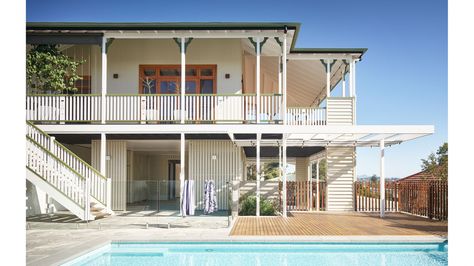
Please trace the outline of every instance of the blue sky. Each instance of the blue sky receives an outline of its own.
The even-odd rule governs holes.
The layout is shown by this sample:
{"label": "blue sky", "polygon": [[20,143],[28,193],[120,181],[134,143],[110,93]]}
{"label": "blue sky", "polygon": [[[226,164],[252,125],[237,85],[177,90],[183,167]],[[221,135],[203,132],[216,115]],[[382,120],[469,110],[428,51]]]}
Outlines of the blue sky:
{"label": "blue sky", "polygon": [[[447,1],[434,0],[364,1],[349,1],[345,0],[333,1],[199,1],[120,1],[81,1],[79,6],[77,1],[27,0],[27,21],[107,21],[111,22],[186,21],[286,21],[302,22],[302,25],[296,47],[364,47],[369,49],[361,62],[357,65],[357,116],[358,124],[435,124],[435,134],[430,136],[388,148],[386,152],[386,176],[402,177],[420,170],[421,160],[448,139],[447,126]],[[359,175],[365,174],[370,175],[379,172],[378,148],[358,148],[357,171]]]}

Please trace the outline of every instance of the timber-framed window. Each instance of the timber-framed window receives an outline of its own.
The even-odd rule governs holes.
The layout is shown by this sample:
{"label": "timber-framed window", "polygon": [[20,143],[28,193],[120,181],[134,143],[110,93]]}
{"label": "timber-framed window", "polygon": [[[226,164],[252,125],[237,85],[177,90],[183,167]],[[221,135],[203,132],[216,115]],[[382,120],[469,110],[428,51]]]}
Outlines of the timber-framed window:
{"label": "timber-framed window", "polygon": [[[139,94],[180,94],[181,70],[181,65],[139,65]],[[185,94],[216,94],[216,89],[217,65],[186,65],[186,71]]]}

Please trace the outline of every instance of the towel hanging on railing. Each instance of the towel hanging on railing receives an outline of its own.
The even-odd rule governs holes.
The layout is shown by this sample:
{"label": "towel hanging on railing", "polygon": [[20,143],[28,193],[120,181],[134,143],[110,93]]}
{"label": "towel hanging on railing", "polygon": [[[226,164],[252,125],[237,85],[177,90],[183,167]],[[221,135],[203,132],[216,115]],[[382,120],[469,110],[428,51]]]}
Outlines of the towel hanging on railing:
{"label": "towel hanging on railing", "polygon": [[217,198],[215,189],[215,185],[213,180],[206,180],[204,186],[204,214],[209,214],[214,212],[218,210],[217,202]]}

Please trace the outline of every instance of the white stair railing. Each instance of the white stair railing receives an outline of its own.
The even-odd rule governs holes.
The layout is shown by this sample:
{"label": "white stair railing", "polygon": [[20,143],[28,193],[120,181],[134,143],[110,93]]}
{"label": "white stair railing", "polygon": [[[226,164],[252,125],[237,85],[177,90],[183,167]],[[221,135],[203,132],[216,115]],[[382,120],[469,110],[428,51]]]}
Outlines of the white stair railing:
{"label": "white stair railing", "polygon": [[27,168],[77,205],[72,211],[82,219],[87,220],[91,220],[90,211],[90,205],[88,189],[88,180],[82,176],[45,148],[40,144],[30,137],[26,136],[26,148],[27,152],[26,163]]}
{"label": "white stair railing", "polygon": [[111,205],[107,201],[107,194],[111,192],[107,190],[107,182],[111,182],[102,175],[94,168],[80,158],[52,137],[48,135],[32,124],[27,121],[27,137],[31,139],[47,151],[53,155],[64,164],[84,178],[90,183],[89,194],[97,201],[105,206]]}

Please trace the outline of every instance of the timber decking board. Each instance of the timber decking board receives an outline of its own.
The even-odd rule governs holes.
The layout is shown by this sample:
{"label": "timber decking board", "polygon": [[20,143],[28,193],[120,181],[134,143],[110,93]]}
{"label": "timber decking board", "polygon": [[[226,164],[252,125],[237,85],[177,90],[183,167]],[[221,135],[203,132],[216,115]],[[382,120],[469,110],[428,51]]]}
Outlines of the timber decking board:
{"label": "timber decking board", "polygon": [[314,213],[293,212],[286,218],[278,216],[268,217],[238,217],[231,231],[230,235],[234,236],[247,235],[293,235],[297,236],[310,235],[418,235],[436,235],[447,236],[447,221],[435,221],[424,218],[398,213],[388,213],[385,218],[381,219],[374,213],[357,213],[353,212],[343,213],[330,213],[326,212]]}

